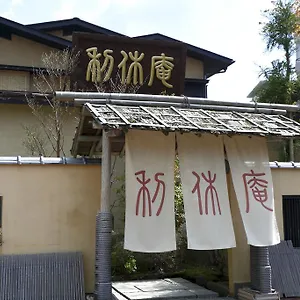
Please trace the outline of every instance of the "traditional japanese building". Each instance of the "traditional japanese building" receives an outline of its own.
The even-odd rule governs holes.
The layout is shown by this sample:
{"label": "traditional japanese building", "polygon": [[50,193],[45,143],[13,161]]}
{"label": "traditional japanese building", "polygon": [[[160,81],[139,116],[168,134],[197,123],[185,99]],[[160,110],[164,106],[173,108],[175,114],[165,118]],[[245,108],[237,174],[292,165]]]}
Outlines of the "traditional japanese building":
{"label": "traditional japanese building", "polygon": [[[31,155],[30,151],[24,147],[25,127],[33,128],[38,125],[25,100],[25,94],[29,97],[40,97],[36,94],[32,95],[36,91],[33,82],[33,76],[34,68],[44,68],[41,59],[42,54],[72,47],[72,38],[74,32],[96,33],[105,36],[124,37],[124,35],[76,18],[35,24],[25,25],[0,17],[0,105],[0,139],[7,141],[0,144],[0,155]],[[207,97],[207,86],[211,77],[217,73],[224,72],[235,61],[226,57],[186,43],[180,42],[186,49],[185,67],[183,80],[185,96]],[[64,155],[69,156],[76,125],[76,121],[72,115],[64,124]],[[162,43],[177,42],[171,38],[157,33],[134,38],[141,40],[156,40]],[[55,155],[48,144],[47,155]]]}
{"label": "traditional japanese building", "polygon": [[[101,194],[104,163],[106,159],[65,158],[0,157],[0,173],[2,180],[2,186],[0,192],[0,255],[43,253],[50,252],[80,251],[83,255],[85,286],[85,290],[88,294],[94,291],[95,239],[96,228],[95,223],[95,215],[104,202]],[[274,112],[283,113],[275,108],[269,109],[267,104],[260,104],[259,113],[255,113],[255,107],[235,107],[235,102],[227,103],[230,110],[222,111],[222,105],[211,110],[210,105],[202,99],[198,104],[201,109],[183,108],[176,108],[176,102],[172,102],[171,107],[163,106],[163,97],[156,107],[148,107],[146,111],[140,106],[133,105],[135,95],[131,95],[132,100],[127,106],[116,105],[117,99],[113,100],[113,105],[101,103],[102,99],[78,99],[78,92],[76,101],[91,101],[83,106],[83,113],[74,140],[72,150],[73,155],[88,156],[92,148],[103,151],[103,142],[101,145],[101,132],[104,126],[109,128],[113,136],[111,140],[111,151],[118,152],[123,141],[128,124],[134,129],[154,132],[167,130],[180,132],[184,130],[204,135],[211,133],[212,138],[218,132],[224,136],[242,136],[249,140],[255,140],[260,135],[287,137],[292,135],[297,139],[300,135],[300,126],[281,115],[273,115]],[[298,185],[300,163],[280,163],[274,162],[269,164],[272,173],[274,189],[274,205],[280,238],[292,240],[296,247],[300,242],[298,233],[300,196]],[[226,191],[229,198],[231,214],[237,246],[228,250],[229,285],[231,294],[236,293],[239,287],[247,286],[251,283],[250,249],[244,227],[232,177],[232,169],[227,167],[226,171],[227,183]],[[137,124],[141,115],[148,121],[143,124]],[[168,119],[169,114],[173,114],[173,120]],[[260,208],[264,208],[260,202],[256,201]],[[295,111],[299,109],[295,106],[290,106]],[[118,125],[119,130],[114,130],[114,125]],[[121,98],[127,95],[113,95]],[[252,207],[256,203],[252,201]]]}
{"label": "traditional japanese building", "polygon": [[[131,39],[121,34],[78,19],[74,19],[26,25],[0,18],[0,116],[0,139],[5,142],[0,144],[0,173],[2,177],[2,187],[0,191],[0,255],[55,253],[80,251],[83,255],[85,293],[92,293],[97,289],[99,270],[106,272],[106,279],[110,279],[110,262],[111,254],[106,246],[111,240],[111,215],[116,216],[120,211],[111,209],[114,201],[111,185],[111,174],[124,173],[124,159],[116,161],[117,168],[113,170],[112,154],[119,153],[127,145],[128,132],[136,130],[159,133],[163,139],[172,135],[188,134],[197,139],[205,135],[221,140],[244,135],[245,140],[252,140],[251,148],[241,144],[248,152],[256,152],[256,138],[266,141],[266,137],[280,138],[300,138],[300,125],[284,116],[299,111],[299,106],[280,106],[265,104],[226,102],[216,102],[206,99],[209,78],[218,73],[224,73],[234,60],[156,33]],[[83,88],[103,77],[110,76],[117,67],[121,72],[121,81],[148,82],[144,92],[153,95],[144,95],[121,93],[107,94],[57,91],[53,96],[63,101],[69,98],[70,110],[80,114],[79,121],[70,114],[64,125],[64,154],[77,158],[63,158],[25,157],[29,154],[24,146],[24,126],[38,126],[26,99],[44,99],[45,95],[37,92],[34,87],[33,76],[35,68],[46,71],[41,61],[42,54],[72,48],[73,44],[85,50],[71,81],[79,84]],[[272,192],[269,200],[265,185],[259,190],[252,190],[254,197],[251,203],[272,213],[272,220],[276,218],[278,226],[277,239],[291,239],[296,246],[300,246],[298,214],[300,205],[298,184],[300,164],[291,163],[268,163],[267,147],[263,147],[263,158],[247,156],[245,161],[254,168],[256,161],[273,176],[273,185],[268,187]],[[244,186],[234,176],[235,153],[229,158],[227,148],[225,156],[223,140],[219,144],[219,155],[204,154],[201,159],[213,162],[217,158],[222,171],[220,196],[228,193],[228,215],[232,220],[236,244],[227,245],[230,294],[236,294],[237,289],[253,283],[250,262],[250,247],[240,203],[245,193],[237,193],[236,187]],[[144,49],[153,44],[159,52],[152,51],[148,63],[150,78],[144,73],[141,61],[147,53]],[[180,97],[154,95],[159,93],[158,82]],[[176,145],[173,139],[167,158],[173,168]],[[255,215],[250,225],[255,226],[265,220],[264,215]],[[77,41],[78,32],[89,41],[82,44]],[[156,160],[159,155],[149,148],[156,157],[147,166],[159,165]],[[165,173],[155,173],[157,183],[166,186],[159,179]],[[146,152],[141,151],[141,162],[148,160]],[[148,138],[147,142],[153,146],[162,144]],[[173,170],[169,174],[172,191],[174,178]],[[266,173],[243,173],[245,175],[262,176]],[[199,145],[194,147],[187,144],[186,149],[202,149]],[[113,56],[111,47],[115,47],[119,56]],[[100,73],[104,64],[108,67],[105,74]],[[68,286],[66,282],[56,282],[57,286]],[[110,282],[104,282],[105,289],[111,289]],[[205,226],[206,236],[210,236],[209,226]],[[210,184],[215,181],[208,170]],[[263,242],[263,248],[275,243]],[[98,60],[101,56],[105,59],[102,66]],[[180,67],[175,66],[174,58],[180,62]],[[45,114],[50,107],[42,106]],[[12,263],[7,269],[17,269]],[[5,285],[7,281],[1,280],[0,287]],[[177,74],[173,79],[170,75],[171,71]],[[139,148],[140,139],[136,139],[138,146],[131,149]],[[40,281],[35,271],[34,280]],[[129,43],[136,46],[130,51]],[[196,153],[193,162],[201,155]],[[256,234],[263,230],[256,227]],[[133,63],[125,65],[129,58]],[[222,242],[227,243],[225,233]],[[199,186],[198,203],[201,197]],[[260,198],[254,198],[259,191]],[[131,172],[132,179],[137,173]],[[47,278],[43,275],[44,282],[48,282]],[[265,275],[270,282],[270,274]],[[261,265],[264,269],[270,265]],[[190,172],[192,167],[185,167]],[[221,215],[220,206],[217,214]],[[133,154],[133,162],[137,156]]]}

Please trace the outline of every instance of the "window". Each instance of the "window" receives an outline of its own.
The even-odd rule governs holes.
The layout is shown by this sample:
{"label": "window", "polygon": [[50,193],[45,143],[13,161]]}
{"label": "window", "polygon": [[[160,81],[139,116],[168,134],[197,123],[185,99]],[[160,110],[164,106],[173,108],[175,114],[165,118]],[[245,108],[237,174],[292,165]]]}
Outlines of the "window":
{"label": "window", "polygon": [[284,239],[287,240],[291,240],[292,242],[294,247],[300,247],[300,195],[295,195],[289,196],[291,195],[287,196],[283,196],[283,215],[284,235]]}

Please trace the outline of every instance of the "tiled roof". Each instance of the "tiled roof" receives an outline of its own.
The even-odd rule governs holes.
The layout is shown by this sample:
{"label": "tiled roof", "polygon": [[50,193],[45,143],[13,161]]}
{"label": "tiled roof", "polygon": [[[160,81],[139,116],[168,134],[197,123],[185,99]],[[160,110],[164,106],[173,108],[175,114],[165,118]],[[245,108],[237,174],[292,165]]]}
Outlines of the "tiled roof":
{"label": "tiled roof", "polygon": [[119,152],[123,149],[124,143],[124,133],[128,130],[136,129],[145,130],[157,130],[165,132],[192,132],[196,134],[206,133],[231,135],[240,134],[285,137],[300,137],[300,124],[288,118],[281,114],[242,111],[237,108],[226,107],[222,106],[224,109],[214,109],[209,105],[203,105],[207,108],[192,108],[168,106],[165,107],[159,106],[97,104],[89,103],[87,99],[83,106],[82,115],[75,135],[71,152],[74,156],[79,155],[88,156],[99,155],[101,152],[101,137],[103,129],[111,129],[115,132],[118,132],[118,136],[112,140],[112,152]]}
{"label": "tiled roof", "polygon": [[86,103],[86,108],[98,123],[104,127],[113,128],[126,128],[155,130],[192,132],[206,132],[218,134],[242,134],[265,135],[272,135],[285,137],[300,136],[300,124],[282,115],[272,115],[231,111],[217,111],[211,110],[168,107],[149,107],[139,106],[103,105]]}

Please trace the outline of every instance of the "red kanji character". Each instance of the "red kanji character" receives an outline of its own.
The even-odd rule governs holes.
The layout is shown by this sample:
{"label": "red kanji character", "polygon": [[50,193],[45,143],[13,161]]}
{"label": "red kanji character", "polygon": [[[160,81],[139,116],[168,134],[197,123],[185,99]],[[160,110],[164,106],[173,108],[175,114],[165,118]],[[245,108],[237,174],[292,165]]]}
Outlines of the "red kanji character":
{"label": "red kanji character", "polygon": [[[265,203],[268,199],[268,193],[267,189],[268,185],[268,181],[264,179],[258,178],[256,177],[261,177],[267,175],[264,173],[256,173],[255,174],[253,170],[250,170],[250,173],[245,173],[242,175],[246,194],[246,213],[249,213],[250,209],[250,205],[248,187],[252,190],[252,192],[254,199],[260,203],[266,209],[270,211],[273,211],[273,209],[266,206]],[[251,179],[247,181],[247,177],[252,177]]]}
{"label": "red kanji character", "polygon": [[192,171],[192,173],[195,177],[196,175],[197,180],[194,187],[192,191],[193,195],[196,191],[197,192],[198,202],[199,212],[201,216],[203,214],[202,201],[201,197],[200,182],[200,176],[194,171]]}
{"label": "red kanji character", "polygon": [[166,190],[165,182],[163,181],[158,177],[163,176],[164,176],[164,173],[157,172],[154,176],[154,178],[157,183],[156,189],[153,197],[151,201],[151,196],[149,190],[146,185],[152,180],[150,178],[146,179],[145,174],[146,176],[146,171],[142,170],[135,173],[136,176],[141,175],[143,175],[141,179],[137,177],[137,181],[142,185],[138,192],[137,196],[136,209],[136,216],[138,216],[139,212],[139,207],[141,198],[142,196],[143,202],[142,216],[145,217],[146,215],[146,205],[148,202],[148,206],[149,216],[152,216],[152,205],[156,200],[160,190],[161,187],[162,189],[162,193],[161,200],[160,204],[156,213],[156,216],[159,216],[162,210],[165,198],[165,188]]}
{"label": "red kanji character", "polygon": [[[205,213],[208,214],[208,195],[210,192],[210,199],[211,197],[213,215],[216,215],[215,206],[215,199],[217,203],[219,213],[221,216],[221,210],[218,195],[216,188],[213,185],[216,179],[216,174],[213,175],[213,179],[211,176],[211,172],[209,170],[208,172],[208,179],[202,172],[201,174],[203,178],[209,185],[206,189],[205,194]],[[216,196],[216,199],[215,198]]]}
{"label": "red kanji character", "polygon": [[146,171],[144,170],[142,170],[135,173],[136,176],[141,175],[142,175],[142,178],[141,179],[137,177],[136,178],[138,182],[142,185],[138,192],[137,196],[136,207],[136,216],[138,216],[139,212],[140,199],[142,195],[143,200],[143,204],[142,215],[144,218],[146,214],[146,202],[148,202],[148,206],[149,216],[153,215],[152,214],[151,205],[151,200],[150,193],[146,185],[151,181],[150,178],[146,179],[145,176]]}
{"label": "red kanji character", "polygon": [[159,176],[164,176],[164,173],[156,173],[155,176],[155,180],[157,183],[157,184],[154,196],[153,195],[152,203],[154,203],[155,202],[159,192],[160,188],[161,185],[162,187],[162,193],[161,202],[157,211],[156,216],[159,216],[161,212],[164,203],[165,195],[165,182],[160,179],[159,180]]}

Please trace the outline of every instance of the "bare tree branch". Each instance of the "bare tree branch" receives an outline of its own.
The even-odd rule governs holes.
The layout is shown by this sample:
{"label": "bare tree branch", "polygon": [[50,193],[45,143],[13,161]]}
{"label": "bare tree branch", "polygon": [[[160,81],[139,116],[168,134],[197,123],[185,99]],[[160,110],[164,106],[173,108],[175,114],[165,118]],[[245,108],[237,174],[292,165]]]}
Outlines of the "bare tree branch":
{"label": "bare tree branch", "polygon": [[45,146],[47,142],[45,137],[40,130],[40,129],[35,126],[29,126],[22,124],[22,126],[26,134],[26,138],[23,140],[23,144],[30,154],[31,155],[35,156],[36,155],[42,156],[46,156],[46,153]]}
{"label": "bare tree branch", "polygon": [[[53,92],[58,91],[72,90],[70,82],[70,76],[77,66],[80,52],[65,50],[63,51],[53,51],[49,53],[44,53],[41,58],[44,68],[39,68],[34,71],[33,80],[33,86],[35,90],[44,96],[42,101],[32,96],[26,98],[28,105],[36,119],[38,125],[34,128],[27,126],[23,126],[26,134],[26,140],[22,143],[30,153],[41,153],[45,156],[54,155],[58,157],[65,154],[64,149],[64,127],[70,116],[76,119],[76,114],[70,115],[75,111],[70,108],[69,103],[63,103],[52,97]],[[118,72],[114,78],[111,78],[107,81],[95,85],[97,92],[103,92],[128,93],[137,93],[142,85],[135,85],[122,82],[120,74]],[[41,132],[43,132],[45,139],[41,140]]]}
{"label": "bare tree branch", "polygon": [[[43,153],[44,156],[54,155],[58,157],[65,154],[64,149],[64,125],[67,119],[74,114],[74,110],[70,109],[70,103],[62,103],[58,100],[52,97],[52,93],[56,91],[65,91],[71,89],[70,82],[70,76],[74,70],[78,63],[79,55],[78,51],[66,49],[62,51],[53,51],[42,55],[41,60],[44,68],[38,68],[34,70],[33,79],[33,89],[44,95],[43,100],[32,97],[26,97],[28,105],[32,113],[35,117],[40,130],[24,125],[23,128],[26,134],[26,140],[22,143],[30,153]],[[46,139],[41,142],[41,131],[42,131]],[[45,149],[50,147],[52,149],[50,154]]]}

